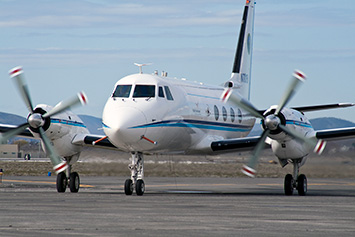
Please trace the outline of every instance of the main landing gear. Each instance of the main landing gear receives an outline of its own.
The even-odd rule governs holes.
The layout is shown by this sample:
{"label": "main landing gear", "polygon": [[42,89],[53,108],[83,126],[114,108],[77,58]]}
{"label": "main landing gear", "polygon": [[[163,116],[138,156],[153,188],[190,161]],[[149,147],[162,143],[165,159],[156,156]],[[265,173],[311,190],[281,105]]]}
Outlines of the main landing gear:
{"label": "main landing gear", "polygon": [[[298,175],[299,171],[300,163],[299,161],[293,160],[294,169],[293,172],[293,177],[291,174],[287,174],[285,177],[284,184],[284,189],[285,195],[289,196],[293,194],[294,189],[297,189],[300,196],[305,196],[307,192],[307,179],[305,175],[304,174]],[[298,177],[297,178],[295,181],[294,177]]]}
{"label": "main landing gear", "polygon": [[[67,171],[68,172],[62,172],[57,175],[56,185],[57,189],[57,191],[61,193],[66,191],[66,188],[69,187],[71,192],[76,193],[79,191],[80,184],[80,180],[79,175],[77,172],[71,172],[71,165],[69,165]],[[68,176],[69,178],[69,179],[67,178]]]}
{"label": "main landing gear", "polygon": [[137,195],[140,196],[144,195],[145,189],[145,185],[143,180],[144,176],[144,163],[143,154],[140,152],[132,152],[131,155],[131,164],[129,164],[128,168],[130,169],[131,173],[131,178],[126,180],[125,182],[124,189],[126,195],[132,195],[135,189]]}

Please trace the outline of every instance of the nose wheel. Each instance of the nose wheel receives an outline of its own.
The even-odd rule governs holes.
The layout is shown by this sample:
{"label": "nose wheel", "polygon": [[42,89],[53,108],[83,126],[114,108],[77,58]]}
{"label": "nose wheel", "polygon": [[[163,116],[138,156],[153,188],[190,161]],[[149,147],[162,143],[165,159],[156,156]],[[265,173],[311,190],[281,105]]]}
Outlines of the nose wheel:
{"label": "nose wheel", "polygon": [[145,189],[145,184],[143,180],[144,176],[144,163],[143,154],[140,152],[132,152],[131,155],[131,164],[129,164],[128,168],[130,169],[131,173],[131,178],[126,180],[124,186],[124,190],[126,195],[132,195],[135,189],[137,195],[140,196],[144,195]]}
{"label": "nose wheel", "polygon": [[145,189],[145,185],[143,180],[137,180],[136,187],[136,193],[138,196],[142,196],[144,193]]}
{"label": "nose wheel", "polygon": [[134,188],[133,183],[134,182],[130,179],[128,179],[125,181],[124,190],[126,195],[132,195],[133,193]]}

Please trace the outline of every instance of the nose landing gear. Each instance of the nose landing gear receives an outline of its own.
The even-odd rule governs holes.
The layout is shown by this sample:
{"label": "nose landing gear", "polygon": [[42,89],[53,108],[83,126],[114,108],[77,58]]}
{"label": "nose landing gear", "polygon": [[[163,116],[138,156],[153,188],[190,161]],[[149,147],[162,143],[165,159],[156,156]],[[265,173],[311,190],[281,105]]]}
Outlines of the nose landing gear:
{"label": "nose landing gear", "polygon": [[132,195],[135,188],[136,193],[138,196],[142,196],[144,194],[145,190],[145,185],[143,180],[144,178],[144,163],[143,154],[140,152],[132,152],[131,155],[131,164],[129,164],[128,168],[130,169],[131,173],[131,178],[126,180],[125,182],[124,189],[126,195]]}

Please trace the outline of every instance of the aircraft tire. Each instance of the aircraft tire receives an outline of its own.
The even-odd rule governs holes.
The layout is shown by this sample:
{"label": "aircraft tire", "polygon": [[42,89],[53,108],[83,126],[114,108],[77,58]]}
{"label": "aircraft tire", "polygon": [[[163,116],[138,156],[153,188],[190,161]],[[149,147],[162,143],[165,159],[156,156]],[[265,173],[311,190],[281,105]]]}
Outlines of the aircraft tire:
{"label": "aircraft tire", "polygon": [[137,180],[136,187],[136,193],[138,196],[142,196],[144,193],[145,189],[145,185],[143,180]]}
{"label": "aircraft tire", "polygon": [[80,185],[80,180],[79,176],[77,172],[74,172],[70,174],[69,185],[70,191],[74,193],[77,193],[79,191]]}
{"label": "aircraft tire", "polygon": [[68,184],[68,180],[65,173],[63,172],[62,172],[57,175],[56,183],[57,191],[60,193],[62,193],[66,191],[66,188]]}
{"label": "aircraft tire", "polygon": [[298,194],[301,196],[305,196],[307,192],[307,179],[305,175],[303,174],[299,175],[299,176],[297,180],[297,186]]}
{"label": "aircraft tire", "polygon": [[133,183],[131,179],[127,179],[125,182],[124,189],[126,195],[132,195],[133,193]]}
{"label": "aircraft tire", "polygon": [[293,184],[293,178],[291,174],[287,174],[285,177],[284,184],[284,189],[285,195],[290,196],[293,194],[293,189],[294,191]]}

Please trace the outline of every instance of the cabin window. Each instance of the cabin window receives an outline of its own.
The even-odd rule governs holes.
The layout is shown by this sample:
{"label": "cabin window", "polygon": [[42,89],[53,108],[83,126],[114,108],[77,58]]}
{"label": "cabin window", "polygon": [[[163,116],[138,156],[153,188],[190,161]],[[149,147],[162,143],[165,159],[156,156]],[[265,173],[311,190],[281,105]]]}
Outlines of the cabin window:
{"label": "cabin window", "polygon": [[219,118],[219,110],[217,106],[215,105],[214,104],[214,109],[215,119],[218,120]]}
{"label": "cabin window", "polygon": [[118,97],[127,98],[129,97],[132,86],[133,85],[117,85],[117,86],[112,96],[113,97]]}
{"label": "cabin window", "polygon": [[223,105],[222,109],[223,119],[225,122],[227,119],[227,111],[225,107]]}
{"label": "cabin window", "polygon": [[240,109],[238,109],[238,117],[239,123],[241,123],[243,118],[242,117],[242,113]]}
{"label": "cabin window", "polygon": [[133,97],[134,98],[138,98],[147,97],[152,98],[150,97],[155,97],[155,86],[153,85],[136,85],[134,90]]}
{"label": "cabin window", "polygon": [[231,122],[234,122],[235,120],[235,112],[233,108],[230,108],[230,110]]}
{"label": "cabin window", "polygon": [[163,89],[160,85],[158,91],[158,96],[164,98],[165,97],[164,94]]}
{"label": "cabin window", "polygon": [[167,99],[168,100],[174,100],[172,95],[168,86],[164,86]]}

